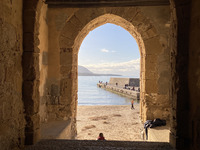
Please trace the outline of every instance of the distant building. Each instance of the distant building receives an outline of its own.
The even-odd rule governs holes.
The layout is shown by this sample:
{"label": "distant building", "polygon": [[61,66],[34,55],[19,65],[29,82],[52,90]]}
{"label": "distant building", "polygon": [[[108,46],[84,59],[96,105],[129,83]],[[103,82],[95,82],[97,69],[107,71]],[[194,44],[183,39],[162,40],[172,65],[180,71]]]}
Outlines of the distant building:
{"label": "distant building", "polygon": [[112,78],[111,76],[109,83],[109,84],[114,85],[116,85],[116,82],[118,86],[123,87],[126,85],[130,86],[139,87],[140,85],[140,79],[138,78]]}

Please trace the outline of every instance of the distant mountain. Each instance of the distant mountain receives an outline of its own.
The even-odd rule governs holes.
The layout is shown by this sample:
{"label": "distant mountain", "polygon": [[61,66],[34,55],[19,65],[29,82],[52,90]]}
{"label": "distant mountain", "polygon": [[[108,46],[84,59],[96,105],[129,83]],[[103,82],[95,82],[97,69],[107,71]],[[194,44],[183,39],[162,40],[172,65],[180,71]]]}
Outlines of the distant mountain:
{"label": "distant mountain", "polygon": [[82,66],[78,66],[78,76],[120,76],[122,75],[112,74],[96,74],[92,72],[86,68]]}
{"label": "distant mountain", "polygon": [[95,74],[86,68],[82,66],[78,66],[78,74]]}

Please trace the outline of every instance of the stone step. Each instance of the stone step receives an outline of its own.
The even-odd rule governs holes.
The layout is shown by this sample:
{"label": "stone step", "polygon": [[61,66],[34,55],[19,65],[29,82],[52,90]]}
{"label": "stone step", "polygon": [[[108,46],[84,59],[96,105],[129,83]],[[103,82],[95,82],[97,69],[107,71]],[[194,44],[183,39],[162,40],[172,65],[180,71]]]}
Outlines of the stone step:
{"label": "stone step", "polygon": [[84,140],[41,140],[41,141],[34,145],[26,148],[26,150],[173,150],[173,149],[169,144],[169,143],[149,142],[141,142],[133,141],[135,142],[129,141],[104,141]]}

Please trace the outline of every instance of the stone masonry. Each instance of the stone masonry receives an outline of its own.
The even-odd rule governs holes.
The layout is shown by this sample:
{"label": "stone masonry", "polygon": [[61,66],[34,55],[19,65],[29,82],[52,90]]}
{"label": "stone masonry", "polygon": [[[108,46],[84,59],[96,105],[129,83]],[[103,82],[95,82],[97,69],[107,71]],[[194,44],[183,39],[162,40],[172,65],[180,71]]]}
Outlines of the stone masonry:
{"label": "stone masonry", "polygon": [[[0,149],[4,150],[8,150],[12,149],[16,150],[23,149],[25,145],[32,145],[41,139],[41,126],[51,121],[64,121],[69,122],[66,135],[72,139],[76,136],[76,119],[77,103],[78,81],[77,75],[78,61],[78,54],[80,46],[88,33],[98,27],[107,23],[112,23],[125,29],[134,37],[138,44],[140,52],[140,97],[141,101],[140,108],[141,121],[157,118],[166,119],[170,127],[170,144],[174,147],[179,150],[189,149],[194,150],[200,149],[200,101],[199,88],[200,90],[199,77],[200,67],[199,58],[200,14],[199,8],[200,4],[200,0],[151,0],[148,4],[148,6],[141,2],[137,3],[138,5],[129,5],[134,2],[136,4],[137,0],[130,0],[127,6],[124,1],[113,0],[109,0],[109,6],[104,2],[100,0],[95,1],[95,5],[89,5],[86,7],[67,7],[63,5],[46,5],[45,1],[37,0],[1,0],[0,5]],[[163,2],[167,5],[149,5]],[[89,2],[84,0],[80,2]]]}

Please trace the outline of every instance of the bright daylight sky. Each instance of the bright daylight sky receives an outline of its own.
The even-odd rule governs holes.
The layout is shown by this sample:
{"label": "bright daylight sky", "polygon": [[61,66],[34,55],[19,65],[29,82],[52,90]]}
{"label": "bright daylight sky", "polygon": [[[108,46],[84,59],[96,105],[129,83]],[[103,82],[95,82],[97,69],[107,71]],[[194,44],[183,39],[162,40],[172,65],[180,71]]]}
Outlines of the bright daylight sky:
{"label": "bright daylight sky", "polygon": [[78,60],[79,65],[86,67],[88,69],[94,73],[113,74],[117,74],[125,76],[139,77],[140,69],[140,55],[138,46],[134,38],[130,35],[128,31],[127,31],[121,27],[113,24],[105,24],[95,29],[88,34],[85,38],[80,48],[78,57],[79,61]]}

